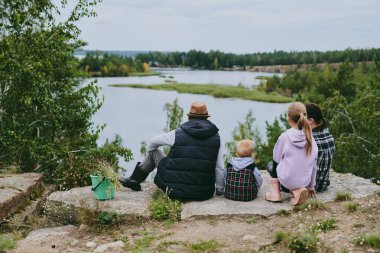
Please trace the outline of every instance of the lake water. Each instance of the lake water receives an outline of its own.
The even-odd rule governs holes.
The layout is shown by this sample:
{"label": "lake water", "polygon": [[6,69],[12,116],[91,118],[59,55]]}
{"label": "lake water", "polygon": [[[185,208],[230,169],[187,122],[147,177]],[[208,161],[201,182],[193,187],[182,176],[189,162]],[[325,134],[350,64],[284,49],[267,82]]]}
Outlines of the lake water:
{"label": "lake water", "polygon": [[[163,82],[163,77],[131,77],[109,78],[98,78],[98,85],[102,88],[102,92],[105,98],[103,106],[96,114],[93,119],[96,124],[107,124],[100,136],[99,143],[104,143],[106,139],[113,139],[117,133],[123,140],[123,145],[131,149],[134,155],[134,161],[122,165],[127,167],[130,173],[133,169],[135,163],[141,159],[139,150],[141,141],[147,141],[152,137],[163,132],[166,122],[166,112],[162,110],[166,102],[172,102],[177,97],[180,106],[184,109],[184,115],[183,122],[187,121],[186,114],[189,110],[191,103],[195,101],[202,101],[207,104],[209,113],[212,116],[208,119],[218,126],[223,144],[232,140],[231,133],[238,123],[238,121],[244,122],[244,119],[249,110],[252,110],[256,121],[256,125],[262,137],[265,138],[265,121],[272,123],[276,117],[278,117],[286,111],[288,104],[258,102],[235,99],[215,98],[211,96],[191,94],[179,94],[174,91],[162,91],[127,88],[119,88],[107,86],[111,84],[138,83],[148,84],[153,83],[158,84]],[[258,82],[254,78],[259,75],[273,75],[268,73],[213,71],[166,70],[165,70],[160,70],[166,75],[173,76],[173,80],[180,82],[193,83],[205,83],[198,80],[209,80],[207,83],[237,85],[240,83],[247,86],[254,85]],[[159,82],[153,82],[158,78]]]}

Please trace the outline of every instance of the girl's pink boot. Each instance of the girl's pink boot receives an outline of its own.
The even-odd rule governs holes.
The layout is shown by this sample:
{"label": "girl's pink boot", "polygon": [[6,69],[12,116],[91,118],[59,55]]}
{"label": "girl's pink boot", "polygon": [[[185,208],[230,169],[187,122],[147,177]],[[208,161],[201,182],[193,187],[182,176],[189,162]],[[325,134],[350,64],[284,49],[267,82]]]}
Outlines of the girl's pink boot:
{"label": "girl's pink boot", "polygon": [[298,189],[292,190],[293,197],[292,197],[290,201],[291,205],[300,205],[306,202],[308,198],[309,192],[306,188],[300,188]]}
{"label": "girl's pink boot", "polygon": [[280,182],[279,182],[278,178],[270,178],[269,185],[269,192],[266,193],[265,198],[267,201],[274,202],[281,202],[280,186]]}

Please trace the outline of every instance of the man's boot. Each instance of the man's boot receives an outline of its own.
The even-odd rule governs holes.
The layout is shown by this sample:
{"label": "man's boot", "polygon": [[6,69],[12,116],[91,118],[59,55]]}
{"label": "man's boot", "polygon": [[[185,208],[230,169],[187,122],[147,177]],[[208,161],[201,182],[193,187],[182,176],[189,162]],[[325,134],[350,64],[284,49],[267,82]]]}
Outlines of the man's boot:
{"label": "man's boot", "polygon": [[269,187],[269,192],[266,193],[265,198],[267,201],[274,202],[281,202],[280,186],[280,182],[279,182],[278,178],[270,178]]}
{"label": "man's boot", "polygon": [[291,191],[293,196],[292,197],[290,201],[291,205],[300,205],[306,202],[308,198],[309,192],[306,188],[300,188]]}
{"label": "man's boot", "polygon": [[132,189],[134,191],[141,191],[141,187],[140,183],[144,181],[147,177],[149,174],[149,173],[142,170],[141,169],[140,164],[142,163],[138,162],[136,165],[134,170],[132,174],[129,178],[123,179],[119,179],[120,183],[125,187]]}

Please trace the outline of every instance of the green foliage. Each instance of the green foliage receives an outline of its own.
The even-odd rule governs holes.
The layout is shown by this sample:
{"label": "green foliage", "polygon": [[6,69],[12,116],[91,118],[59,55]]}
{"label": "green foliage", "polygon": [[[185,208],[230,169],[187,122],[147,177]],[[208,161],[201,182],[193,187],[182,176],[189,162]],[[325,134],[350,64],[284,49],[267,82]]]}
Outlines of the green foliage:
{"label": "green foliage", "polygon": [[[109,76],[142,76],[157,75],[157,74],[149,71],[145,73],[145,70],[150,68],[144,67],[144,63],[139,60],[135,60],[131,57],[125,56],[119,56],[115,54],[110,54],[99,51],[94,52],[87,52],[85,58],[81,59],[79,64],[79,68],[88,75],[95,77],[100,76],[104,77]],[[148,65],[145,63],[146,67]]]}
{"label": "green foliage", "polygon": [[257,223],[257,219],[256,218],[252,218],[246,222],[249,224],[256,224]]}
{"label": "green foliage", "polygon": [[180,220],[181,218],[182,207],[182,203],[179,201],[170,199],[168,195],[162,191],[158,189],[157,189],[154,194],[153,196],[153,200],[150,205],[150,209],[151,217],[156,220],[162,221],[166,221],[166,220],[174,222]]}
{"label": "green foliage", "polygon": [[268,94],[255,88],[251,89],[246,87],[232,86],[219,85],[211,84],[195,84],[173,83],[168,83],[164,84],[156,84],[152,85],[136,84],[114,84],[109,86],[118,87],[127,87],[147,89],[160,90],[173,90],[179,93],[204,94],[218,97],[233,98],[239,98],[247,100],[261,101],[266,102],[285,103],[294,101],[293,98],[283,96],[276,93],[272,93]]}
{"label": "green foliage", "polygon": [[98,1],[94,0],[80,0],[74,7],[66,20],[59,22],[54,18],[60,16],[60,10],[67,7],[67,1],[62,1],[59,7],[55,5],[50,1],[38,1],[17,0],[13,1],[5,1],[0,6],[0,125],[0,149],[2,154],[0,158],[0,164],[5,167],[16,166],[23,172],[35,170],[42,172],[46,180],[54,183],[66,189],[87,184],[89,180],[82,180],[85,173],[100,153],[107,153],[106,146],[99,151],[96,142],[101,128],[94,126],[91,120],[93,115],[102,106],[102,101],[98,96],[99,89],[95,82],[87,83],[81,78],[81,74],[78,70],[78,62],[73,56],[75,49],[84,45],[78,38],[80,31],[75,23],[85,17],[96,16],[91,9]]}
{"label": "green foliage", "polygon": [[[117,135],[114,141],[109,142],[108,139],[105,144],[99,147],[95,146],[87,150],[78,150],[75,152],[71,152],[62,155],[62,160],[54,170],[50,167],[41,167],[40,169],[43,173],[46,179],[56,184],[62,189],[69,189],[73,187],[88,185],[90,183],[89,180],[88,174],[101,169],[100,163],[105,163],[115,171],[119,170],[118,161],[118,157],[122,156],[126,162],[131,159],[132,155],[130,150],[121,146],[121,138]],[[108,170],[111,174],[112,178],[115,178],[115,173],[112,173],[112,170]]]}
{"label": "green foliage", "polygon": [[285,216],[286,217],[291,215],[291,212],[289,210],[281,209],[277,211],[276,214],[280,216]]}
{"label": "green foliage", "polygon": [[328,208],[324,202],[316,199],[309,199],[308,201],[300,205],[296,206],[293,207],[293,210],[298,211],[310,211],[323,210],[327,210]]}
{"label": "green foliage", "polygon": [[147,252],[146,250],[150,247],[155,238],[154,236],[148,235],[149,236],[145,236],[137,240],[136,239],[134,250],[133,252]]}
{"label": "green foliage", "polygon": [[380,127],[379,129],[380,121],[379,105],[380,103],[380,90],[370,89],[366,89],[358,92],[357,97],[351,102],[341,95],[336,93],[334,97],[327,100],[323,105],[327,115],[330,119],[330,129],[336,141],[336,153],[334,161],[334,167],[336,171],[345,173],[349,172],[365,178],[376,177],[380,177]]}
{"label": "green foliage", "polygon": [[358,204],[353,202],[348,202],[350,203],[346,203],[345,206],[345,207],[349,213],[353,213],[353,212],[357,211],[358,207]]}
{"label": "green foliage", "polygon": [[146,141],[142,141],[140,144],[140,154],[145,157],[146,155],[147,157],[147,143]]}
{"label": "green foliage", "polygon": [[256,146],[260,144],[261,142],[257,128],[253,128],[254,123],[255,119],[251,110],[250,109],[245,117],[245,121],[243,122],[238,121],[238,126],[236,126],[232,132],[232,135],[233,141],[229,142],[226,142],[225,146],[227,151],[228,151],[227,155],[225,157],[225,161],[227,161],[231,158],[235,156],[236,156],[236,143],[239,141],[244,139],[253,140]]}
{"label": "green foliage", "polygon": [[337,194],[336,192],[335,201],[347,201],[352,199],[352,194],[349,192],[338,192]]}
{"label": "green foliage", "polygon": [[113,186],[116,191],[123,189],[123,187],[119,181],[119,178],[118,173],[115,172],[115,168],[111,166],[111,165],[104,161],[99,161],[98,164],[91,173],[91,175],[94,175],[99,176],[99,182],[104,178]]}
{"label": "green foliage", "polygon": [[79,212],[79,221],[89,226],[91,229],[99,232],[108,230],[113,227],[120,224],[123,220],[122,215],[116,212],[106,211],[101,210],[98,208],[93,209],[89,208],[82,208]]}
{"label": "green foliage", "polygon": [[264,82],[262,82],[265,88],[265,92],[268,93],[270,93],[276,91],[277,87],[281,86],[280,85],[281,79],[276,75],[271,78],[266,78]]}
{"label": "green foliage", "polygon": [[[354,70],[346,66],[346,67],[339,71],[337,79],[341,80],[342,84],[338,87],[344,87],[343,91],[337,91],[328,98],[322,105],[325,115],[330,120],[330,130],[336,141],[336,153],[334,159],[334,170],[338,172],[351,173],[365,178],[380,177],[380,127],[380,115],[379,111],[380,97],[380,62],[375,62],[375,68],[371,70],[370,74],[364,74],[358,69]],[[353,87],[344,88],[351,85],[347,83],[357,83],[355,92],[349,91]]]}
{"label": "green foliage", "polygon": [[306,235],[301,235],[292,237],[288,246],[292,253],[311,253],[316,252],[317,248],[317,239],[315,236],[304,234]]}
{"label": "green foliage", "polygon": [[179,241],[164,241],[166,240],[162,241],[158,244],[156,248],[155,247],[156,252],[164,252],[168,253],[173,251],[168,250],[169,247],[173,245],[180,245],[183,243]]}
{"label": "green foliage", "polygon": [[336,74],[326,76],[318,82],[313,85],[311,93],[309,96],[312,101],[319,103],[323,102],[326,99],[332,97],[335,92],[350,100],[355,97],[356,89],[357,84],[355,82],[354,69],[352,63],[345,62],[340,65],[339,69]]}
{"label": "green foliage", "polygon": [[[234,66],[238,66],[242,67],[249,66],[287,65],[293,64],[298,65],[303,64],[334,63],[346,61],[356,62],[367,62],[375,60],[375,57],[380,55],[380,49],[375,48],[369,49],[360,49],[354,50],[350,48],[342,51],[328,51],[324,52],[318,51],[305,51],[299,52],[295,51],[289,52],[278,50],[271,52],[264,52],[249,54],[238,54],[226,53],[216,50],[210,50],[209,52],[205,52],[196,50],[191,50],[188,52],[153,52],[138,54],[135,58],[142,62],[151,62],[158,65],[181,66],[186,66],[194,68],[207,69],[230,68]],[[368,68],[366,65],[364,69]]]}
{"label": "green foliage", "polygon": [[275,234],[275,242],[273,243],[279,243],[286,240],[290,237],[291,233],[290,232],[279,230],[281,231],[276,231]]}
{"label": "green foliage", "polygon": [[166,113],[167,117],[166,125],[164,129],[165,132],[170,132],[168,131],[174,130],[180,127],[182,122],[183,114],[184,110],[183,109],[178,103],[178,98],[174,98],[176,99],[171,103],[166,103],[163,109]]}
{"label": "green foliage", "polygon": [[6,252],[5,250],[13,249],[15,247],[16,243],[16,238],[13,236],[2,234],[0,234],[0,252]]}
{"label": "green foliage", "polygon": [[355,244],[359,246],[368,246],[374,248],[380,249],[380,235],[378,234],[365,234],[358,236],[354,241]]}
{"label": "green foliage", "polygon": [[288,121],[287,123],[286,115],[282,115],[278,121],[277,117],[271,125],[267,121],[266,124],[266,128],[267,142],[265,143],[261,143],[257,146],[256,151],[257,152],[255,164],[257,165],[259,169],[263,170],[266,169],[266,165],[271,161],[273,160],[273,149],[278,138],[289,126]]}
{"label": "green foliage", "polygon": [[111,227],[118,223],[120,215],[118,213],[114,212],[113,212],[104,211],[100,213],[98,217],[98,221],[99,225],[109,227]]}
{"label": "green foliage", "polygon": [[197,243],[193,243],[187,246],[189,247],[190,252],[195,253],[209,253],[216,252],[222,245],[216,241],[215,240],[211,240],[209,241],[202,241]]}
{"label": "green foliage", "polygon": [[320,221],[319,221],[311,226],[311,228],[310,228],[312,232],[326,232],[335,228],[336,227],[335,224],[336,222],[334,218],[327,218],[327,219]]}

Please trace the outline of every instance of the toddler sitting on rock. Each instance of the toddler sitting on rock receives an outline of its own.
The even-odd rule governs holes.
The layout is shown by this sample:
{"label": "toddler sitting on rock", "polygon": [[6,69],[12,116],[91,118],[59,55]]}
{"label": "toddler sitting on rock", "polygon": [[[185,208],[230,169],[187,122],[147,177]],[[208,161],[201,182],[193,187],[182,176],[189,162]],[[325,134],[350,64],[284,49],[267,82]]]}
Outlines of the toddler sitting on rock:
{"label": "toddler sitting on rock", "polygon": [[229,199],[233,200],[242,201],[249,201],[255,199],[257,196],[258,190],[262,184],[263,180],[260,173],[256,167],[252,156],[253,154],[253,142],[250,140],[243,140],[238,142],[236,148],[237,148],[236,157],[231,158],[227,164],[226,171],[226,177],[225,191],[224,196]]}

